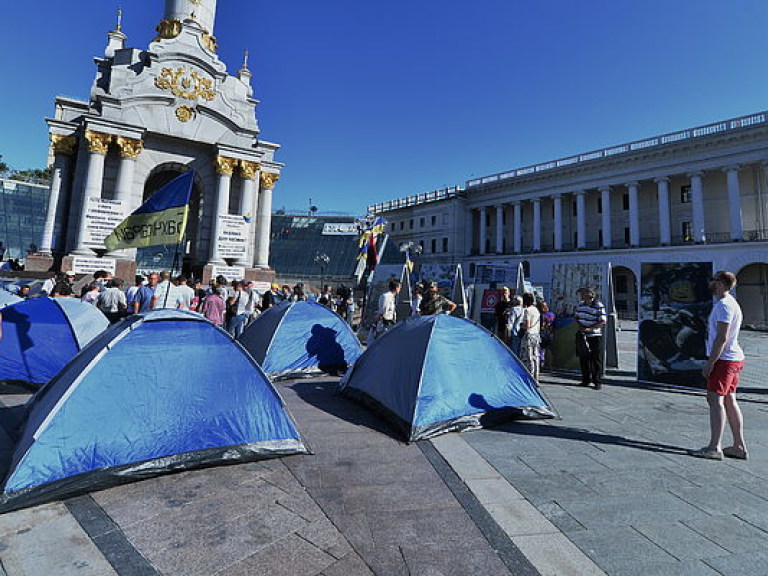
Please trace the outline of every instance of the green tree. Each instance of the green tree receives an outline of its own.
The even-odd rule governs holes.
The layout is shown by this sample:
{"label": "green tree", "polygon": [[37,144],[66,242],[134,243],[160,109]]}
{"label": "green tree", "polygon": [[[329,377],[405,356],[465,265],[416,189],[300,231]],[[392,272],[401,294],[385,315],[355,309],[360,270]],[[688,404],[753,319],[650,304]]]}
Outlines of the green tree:
{"label": "green tree", "polygon": [[0,175],[6,174],[5,173],[9,171],[9,166],[2,160],[3,156],[1,154],[0,157]]}

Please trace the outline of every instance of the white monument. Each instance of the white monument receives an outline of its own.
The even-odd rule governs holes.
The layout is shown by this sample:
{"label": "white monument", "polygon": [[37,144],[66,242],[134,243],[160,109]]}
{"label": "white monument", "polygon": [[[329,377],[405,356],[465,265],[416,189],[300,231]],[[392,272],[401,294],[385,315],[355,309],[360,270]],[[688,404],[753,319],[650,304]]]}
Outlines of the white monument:
{"label": "white monument", "polygon": [[228,75],[225,64],[219,59],[214,31],[216,0],[165,0],[165,15],[157,27],[157,36],[147,49],[127,48],[119,14],[117,28],[109,33],[104,56],[96,59],[97,71],[88,102],[57,97],[55,117],[47,119],[52,143],[53,175],[50,202],[40,254],[30,259],[27,269],[46,269],[53,264],[78,271],[100,265],[93,259],[102,257],[105,268],[115,267],[118,275],[129,279],[137,267],[144,270],[168,266],[167,254],[157,247],[104,254],[103,239],[117,223],[173,178],[190,169],[196,172],[186,241],[182,251],[185,271],[206,277],[223,267],[239,267],[252,279],[270,279],[274,273],[268,268],[272,193],[282,166],[273,159],[279,145],[260,140],[247,54],[237,76]]}

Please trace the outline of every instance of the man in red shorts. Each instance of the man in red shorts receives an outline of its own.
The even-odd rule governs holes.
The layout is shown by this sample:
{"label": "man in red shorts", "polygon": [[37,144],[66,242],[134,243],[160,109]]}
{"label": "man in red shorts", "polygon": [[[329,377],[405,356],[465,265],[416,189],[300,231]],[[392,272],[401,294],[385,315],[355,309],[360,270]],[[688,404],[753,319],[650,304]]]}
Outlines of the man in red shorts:
{"label": "man in red shorts", "polygon": [[[721,460],[725,457],[747,460],[748,454],[743,434],[743,416],[736,399],[736,390],[744,362],[744,354],[738,343],[738,336],[742,321],[742,314],[740,306],[730,292],[736,285],[736,277],[732,272],[718,271],[710,283],[710,287],[716,298],[708,323],[707,349],[708,361],[702,372],[707,381],[707,398],[710,414],[711,437],[708,445],[702,449],[689,451],[690,455],[701,458]],[[722,449],[721,444],[726,418],[733,436],[733,445]]]}

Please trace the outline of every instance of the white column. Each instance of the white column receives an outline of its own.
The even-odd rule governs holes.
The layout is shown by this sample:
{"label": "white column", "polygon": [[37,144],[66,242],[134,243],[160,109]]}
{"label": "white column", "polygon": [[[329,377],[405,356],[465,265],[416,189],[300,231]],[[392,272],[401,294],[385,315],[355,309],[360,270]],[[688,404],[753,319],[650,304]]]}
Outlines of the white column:
{"label": "white column", "polygon": [[254,262],[254,246],[251,240],[257,213],[256,208],[257,197],[255,193],[256,181],[259,165],[251,162],[241,161],[240,166],[243,179],[242,186],[242,191],[240,199],[239,213],[246,219],[246,252],[242,259],[237,260],[238,265],[252,267]]}
{"label": "white column", "polygon": [[271,233],[271,225],[272,197],[274,185],[279,178],[279,174],[271,173],[261,172],[260,177],[260,186],[261,190],[260,194],[258,220],[258,231],[257,254],[256,266],[260,268],[269,268],[269,253]]}
{"label": "white column", "polygon": [[94,132],[89,130],[84,134],[88,145],[88,155],[85,184],[82,197],[82,201],[75,253],[85,255],[93,255],[91,249],[84,245],[88,237],[86,215],[91,203],[90,198],[101,198],[102,192],[105,158],[113,135]]}
{"label": "white column", "polygon": [[730,225],[730,236],[733,241],[741,241],[743,238],[743,229],[739,175],[739,166],[733,166],[725,169],[727,177],[727,186],[729,203]]}
{"label": "white column", "polygon": [[474,209],[469,208],[465,207],[465,220],[466,218],[465,227],[465,251],[467,255],[471,255],[473,251],[473,234],[474,232],[473,227],[474,213]]}
{"label": "white column", "polygon": [[605,186],[598,188],[601,194],[602,214],[602,248],[611,248],[612,244],[611,201],[611,191],[609,186]]}
{"label": "white column", "polygon": [[40,248],[41,252],[48,255],[63,248],[60,236],[61,232],[65,201],[67,194],[71,156],[75,152],[77,141],[75,137],[67,136],[51,135],[55,156],[52,173],[51,189],[45,223]]}
{"label": "white column", "polygon": [[211,248],[209,261],[213,264],[223,264],[224,262],[220,248],[220,238],[223,231],[221,225],[221,221],[220,216],[229,214],[229,198],[231,186],[231,180],[234,169],[238,162],[236,159],[218,156],[215,162],[218,178],[216,196],[214,204],[211,240]]}
{"label": "white column", "polygon": [[554,210],[554,249],[560,252],[563,248],[563,230],[562,207],[562,194],[557,194],[553,196]]}
{"label": "white column", "polygon": [[136,139],[118,137],[116,142],[120,151],[120,162],[118,168],[118,172],[115,193],[115,199],[119,201],[123,204],[123,208],[126,214],[130,213],[134,208],[131,204],[134,185],[134,175],[136,160],[143,150],[143,141]]}
{"label": "white column", "polygon": [[514,227],[513,231],[514,237],[513,241],[515,253],[522,253],[522,206],[520,201],[518,201],[513,203],[514,211]]}
{"label": "white column", "polygon": [[533,200],[533,252],[541,252],[541,200],[537,198]]}
{"label": "white column", "polygon": [[629,204],[630,246],[634,247],[638,247],[640,243],[639,212],[639,183],[635,181],[626,184],[628,190]]}
{"label": "white column", "polygon": [[658,200],[658,204],[660,244],[666,246],[671,244],[670,200],[669,197],[669,178],[665,177],[655,178],[657,186]]}
{"label": "white column", "polygon": [[503,222],[504,216],[504,206],[502,204],[495,206],[496,214],[496,253],[501,255],[504,251],[503,238],[504,240],[504,226]]}
{"label": "white column", "polygon": [[585,201],[586,191],[576,192],[577,208],[577,249],[584,249],[586,246],[586,214]]}
{"label": "white column", "polygon": [[486,254],[487,231],[486,220],[486,208],[482,206],[479,210],[479,226],[480,224],[479,233],[479,254],[482,255]]}
{"label": "white column", "polygon": [[702,172],[694,172],[690,174],[693,215],[692,230],[695,243],[706,242],[706,237],[705,212],[704,205],[702,179]]}

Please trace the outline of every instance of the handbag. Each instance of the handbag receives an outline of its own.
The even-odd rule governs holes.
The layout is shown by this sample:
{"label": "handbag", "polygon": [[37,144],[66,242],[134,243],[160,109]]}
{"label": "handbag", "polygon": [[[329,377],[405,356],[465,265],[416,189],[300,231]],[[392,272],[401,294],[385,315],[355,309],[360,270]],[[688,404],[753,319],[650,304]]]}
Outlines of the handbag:
{"label": "handbag", "polygon": [[575,351],[578,357],[589,356],[589,348],[587,343],[586,336],[582,331],[578,331],[575,335]]}

